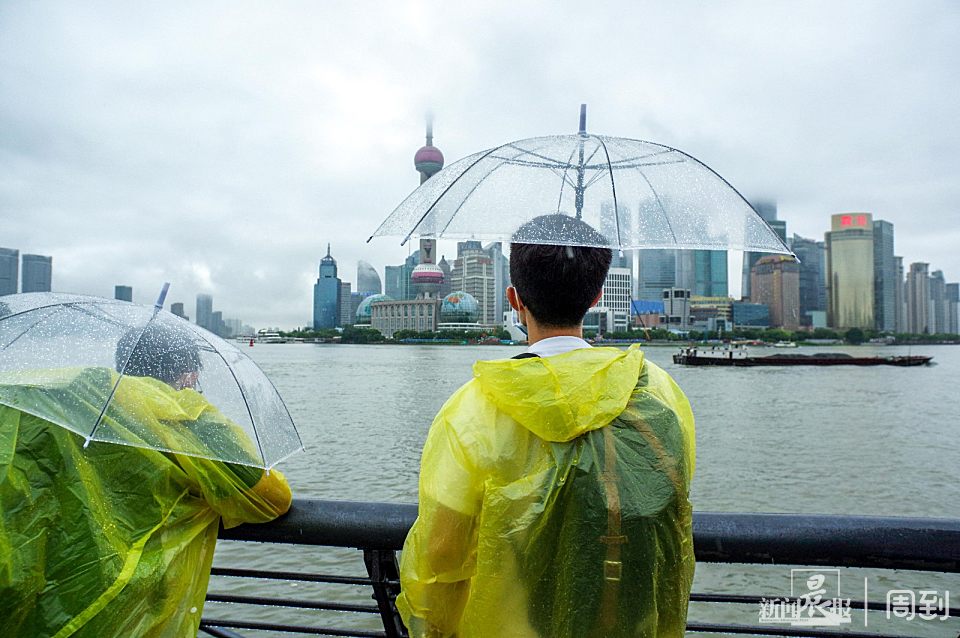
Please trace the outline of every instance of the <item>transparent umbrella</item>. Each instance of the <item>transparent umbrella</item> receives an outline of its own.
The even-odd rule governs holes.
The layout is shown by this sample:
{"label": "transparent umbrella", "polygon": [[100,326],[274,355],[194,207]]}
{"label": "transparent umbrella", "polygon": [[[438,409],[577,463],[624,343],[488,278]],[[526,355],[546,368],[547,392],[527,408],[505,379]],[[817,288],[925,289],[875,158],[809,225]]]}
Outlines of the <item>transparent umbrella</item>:
{"label": "transparent umbrella", "polygon": [[278,392],[258,366],[236,347],[200,327],[161,309],[167,286],[154,307],[95,297],[50,293],[30,293],[0,297],[0,403],[39,417],[69,430],[91,442],[123,444],[248,465],[268,469],[302,448],[300,437]]}
{"label": "transparent umbrella", "polygon": [[413,236],[437,239],[472,239],[509,242],[522,224],[544,214],[564,213],[583,220],[608,240],[605,244],[567,232],[525,237],[524,242],[569,245],[602,245],[617,249],[716,249],[793,254],[736,189],[706,165],[682,151],[656,143],[586,133],[585,106],[581,107],[580,132],[575,135],[538,137],[512,142],[467,156],[443,169],[408,196],[371,236],[402,236],[404,244]]}

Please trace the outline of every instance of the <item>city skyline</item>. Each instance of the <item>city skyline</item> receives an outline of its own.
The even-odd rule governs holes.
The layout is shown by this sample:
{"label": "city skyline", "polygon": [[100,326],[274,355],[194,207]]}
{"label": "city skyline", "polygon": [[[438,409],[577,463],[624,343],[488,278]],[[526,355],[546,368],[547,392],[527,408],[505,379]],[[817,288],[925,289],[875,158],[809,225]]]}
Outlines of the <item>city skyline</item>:
{"label": "city skyline", "polygon": [[[952,79],[960,57],[954,41],[960,20],[955,4],[937,2],[875,9],[861,3],[624,5],[569,20],[567,7],[496,5],[428,10],[421,4],[395,3],[376,11],[345,4],[265,8],[239,2],[228,13],[209,6],[105,9],[104,5],[9,3],[0,8],[0,69],[7,83],[0,127],[13,133],[0,140],[7,178],[0,185],[2,243],[28,253],[55,256],[54,289],[110,297],[117,281],[133,286],[135,302],[151,303],[163,281],[170,281],[179,300],[207,291],[257,324],[304,325],[321,248],[332,241],[344,265],[364,259],[377,269],[402,262],[409,250],[394,239],[361,242],[413,188],[411,150],[422,142],[423,113],[431,107],[436,117],[436,141],[448,161],[515,139],[576,131],[577,106],[588,102],[592,131],[669,144],[704,161],[750,199],[775,196],[790,233],[821,240],[826,217],[837,212],[864,210],[895,225],[903,263],[928,262],[951,282],[960,278],[957,160],[949,150],[960,145],[959,98]],[[602,65],[576,47],[555,51],[552,42],[601,37],[609,46]],[[635,38],[631,24],[648,25],[645,38]],[[451,258],[453,249],[442,241],[436,253]]]}

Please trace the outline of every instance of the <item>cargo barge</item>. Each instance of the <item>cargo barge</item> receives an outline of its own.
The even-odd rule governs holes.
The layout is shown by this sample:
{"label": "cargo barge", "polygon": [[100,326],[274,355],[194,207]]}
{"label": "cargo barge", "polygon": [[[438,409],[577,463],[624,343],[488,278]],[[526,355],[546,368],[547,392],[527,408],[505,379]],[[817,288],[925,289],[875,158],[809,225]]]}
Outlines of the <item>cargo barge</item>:
{"label": "cargo barge", "polygon": [[737,366],[741,367],[764,366],[874,366],[883,365],[903,367],[929,365],[934,357],[917,355],[857,357],[845,353],[789,354],[779,354],[764,356],[751,356],[744,347],[734,346],[690,347],[684,348],[673,356],[673,362],[680,365],[701,366]]}

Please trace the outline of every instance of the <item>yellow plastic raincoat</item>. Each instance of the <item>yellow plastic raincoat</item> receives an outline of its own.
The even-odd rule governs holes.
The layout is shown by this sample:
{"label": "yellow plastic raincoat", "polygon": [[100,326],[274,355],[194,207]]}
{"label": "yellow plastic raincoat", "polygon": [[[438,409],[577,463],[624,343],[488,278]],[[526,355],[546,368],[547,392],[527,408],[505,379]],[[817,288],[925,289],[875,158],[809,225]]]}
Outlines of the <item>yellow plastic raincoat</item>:
{"label": "yellow plastic raincoat", "polygon": [[419,516],[405,542],[401,558],[401,593],[396,603],[412,636],[580,638],[630,636],[683,636],[694,563],[689,485],[694,471],[694,421],[688,401],[673,380],[660,368],[646,361],[637,346],[625,351],[613,348],[585,348],[550,357],[476,362],[473,378],[449,399],[432,424],[423,452],[419,489]]}
{"label": "yellow plastic raincoat", "polygon": [[[0,636],[170,637],[197,635],[220,519],[228,528],[243,522],[267,522],[289,509],[291,493],[282,473],[124,445],[95,442],[83,450],[83,437],[26,412],[0,404]],[[156,379],[125,377],[118,386],[109,415],[111,430],[132,442],[149,429],[170,440],[190,438],[199,452],[203,441],[180,424],[200,421],[219,443],[228,439],[253,455],[252,442],[199,394],[189,389],[176,391]],[[17,384],[0,383],[5,402],[27,406],[52,401],[63,416],[79,425],[96,423],[104,392],[116,379],[116,373],[101,367],[19,374]]]}

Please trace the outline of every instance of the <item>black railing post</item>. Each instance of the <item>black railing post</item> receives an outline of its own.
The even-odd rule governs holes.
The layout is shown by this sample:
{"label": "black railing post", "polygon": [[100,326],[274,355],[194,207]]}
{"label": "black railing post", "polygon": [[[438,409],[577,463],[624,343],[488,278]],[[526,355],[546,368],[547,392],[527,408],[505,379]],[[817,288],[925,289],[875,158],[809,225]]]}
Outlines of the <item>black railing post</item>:
{"label": "black railing post", "polygon": [[396,599],[400,592],[399,571],[395,552],[391,550],[367,549],[363,551],[364,561],[373,589],[373,597],[377,603],[387,638],[408,638],[408,633],[401,619],[395,603]]}

